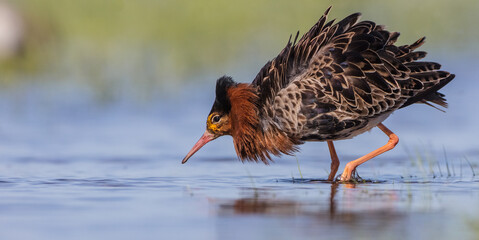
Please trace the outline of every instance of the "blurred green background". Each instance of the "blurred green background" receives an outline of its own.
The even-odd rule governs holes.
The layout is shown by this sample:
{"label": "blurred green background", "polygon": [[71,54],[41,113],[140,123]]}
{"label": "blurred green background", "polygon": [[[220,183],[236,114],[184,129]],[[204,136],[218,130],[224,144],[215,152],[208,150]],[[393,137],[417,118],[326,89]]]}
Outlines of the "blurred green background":
{"label": "blurred green background", "polygon": [[389,30],[401,32],[400,44],[410,43],[423,36],[427,36],[427,43],[423,49],[431,51],[429,57],[433,59],[447,59],[454,61],[475,56],[478,52],[475,44],[479,36],[477,29],[479,1],[471,0],[447,1],[443,0],[403,1],[315,1],[311,0],[297,1],[229,1],[211,0],[207,1],[149,0],[128,1],[112,0],[17,0],[13,1],[0,1],[0,5],[13,9],[20,17],[24,31],[21,46],[16,54],[0,58],[0,83],[3,90],[21,85],[42,84],[54,87],[71,83],[92,91],[95,99],[104,102],[110,102],[126,96],[139,101],[148,101],[153,97],[174,95],[185,86],[190,87],[205,83],[211,84],[219,75],[230,74],[239,81],[250,82],[265,62],[274,57],[286,43],[290,35],[299,31],[302,35],[316,22],[328,6],[334,5],[329,17],[339,19],[358,11],[363,13],[362,19],[368,19],[387,26]]}

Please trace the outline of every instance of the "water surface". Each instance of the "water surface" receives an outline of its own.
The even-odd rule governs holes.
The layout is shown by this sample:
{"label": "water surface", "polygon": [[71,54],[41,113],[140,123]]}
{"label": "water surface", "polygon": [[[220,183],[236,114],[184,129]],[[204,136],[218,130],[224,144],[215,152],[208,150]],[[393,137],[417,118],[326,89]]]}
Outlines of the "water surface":
{"label": "water surface", "polygon": [[[478,85],[467,66],[446,61],[444,65],[459,76],[444,91],[449,99],[450,109],[444,113],[422,105],[413,106],[392,115],[384,124],[399,135],[401,140],[397,148],[359,167],[358,172],[365,181],[355,184],[334,184],[326,181],[330,162],[326,143],[310,143],[303,145],[299,154],[275,159],[275,163],[269,166],[253,163],[242,164],[236,158],[230,137],[223,137],[209,144],[184,165],[179,164],[182,158],[204,130],[204,121],[213,99],[212,86],[194,86],[179,93],[174,97],[160,98],[146,105],[132,103],[127,100],[104,106],[97,104],[78,88],[57,88],[54,96],[49,87],[21,87],[3,94],[0,121],[0,215],[0,239],[263,239],[372,238],[395,239],[479,239],[479,180],[477,131],[475,104],[472,100]],[[378,129],[351,140],[337,142],[337,150],[342,161],[340,172],[345,163],[385,143],[388,139]]]}

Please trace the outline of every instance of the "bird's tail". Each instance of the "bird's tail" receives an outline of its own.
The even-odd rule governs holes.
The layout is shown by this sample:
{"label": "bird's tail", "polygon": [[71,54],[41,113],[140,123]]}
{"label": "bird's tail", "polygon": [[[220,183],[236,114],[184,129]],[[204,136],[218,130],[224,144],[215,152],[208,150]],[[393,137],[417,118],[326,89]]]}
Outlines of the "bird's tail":
{"label": "bird's tail", "polygon": [[442,107],[447,108],[447,103],[444,94],[437,91],[454,79],[455,75],[441,69],[441,65],[435,62],[418,61],[426,56],[427,53],[423,51],[413,51],[424,43],[425,38],[424,37],[410,45],[399,46],[399,49],[401,53],[397,58],[410,70],[409,78],[403,81],[399,81],[401,88],[405,94],[410,96],[402,107],[408,106],[414,103],[423,103],[437,108],[432,104],[436,104]]}

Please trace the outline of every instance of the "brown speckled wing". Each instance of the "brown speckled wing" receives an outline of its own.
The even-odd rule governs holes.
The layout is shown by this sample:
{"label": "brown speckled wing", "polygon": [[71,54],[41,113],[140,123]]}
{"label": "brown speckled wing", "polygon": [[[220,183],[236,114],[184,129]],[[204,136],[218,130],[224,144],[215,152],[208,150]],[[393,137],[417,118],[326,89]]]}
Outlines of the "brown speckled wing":
{"label": "brown speckled wing", "polygon": [[349,138],[368,130],[382,121],[393,111],[416,102],[432,102],[446,107],[444,96],[436,91],[453,79],[455,75],[440,70],[440,65],[433,62],[419,62],[418,60],[425,57],[425,52],[414,50],[424,43],[424,37],[411,45],[395,46],[399,33],[386,31],[383,26],[370,21],[357,22],[361,14],[354,13],[334,25],[332,21],[325,23],[329,8],[316,24],[296,44],[289,42],[277,57],[265,65],[252,83],[258,90],[260,98],[260,106],[265,117],[274,122],[291,137],[303,140],[325,140]]}
{"label": "brown speckled wing", "polygon": [[299,33],[298,31],[293,43],[291,40],[291,36],[287,44],[277,57],[267,63],[259,72],[252,83],[252,85],[258,88],[260,99],[260,105],[271,105],[275,97],[280,90],[289,85],[294,77],[299,75],[308,69],[310,60],[319,50],[323,44],[329,39],[334,32],[331,28],[332,22],[325,24],[330,8],[328,8],[324,14],[314,26],[296,43]]}

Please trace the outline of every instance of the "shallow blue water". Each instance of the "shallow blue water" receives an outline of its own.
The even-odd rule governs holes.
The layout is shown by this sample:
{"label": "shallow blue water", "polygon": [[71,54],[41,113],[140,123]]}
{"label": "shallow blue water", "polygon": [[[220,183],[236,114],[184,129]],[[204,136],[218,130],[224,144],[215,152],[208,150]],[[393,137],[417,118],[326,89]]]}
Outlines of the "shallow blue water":
{"label": "shallow blue water", "polygon": [[[411,106],[392,115],[384,124],[400,135],[398,148],[361,166],[357,171],[367,182],[355,184],[332,184],[324,181],[329,171],[329,154],[325,143],[306,143],[299,154],[276,159],[270,166],[252,163],[243,164],[236,159],[231,138],[223,137],[207,145],[183,166],[180,160],[204,131],[206,115],[213,100],[213,86],[192,87],[173,96],[160,97],[148,104],[131,103],[128,99],[103,106],[90,98],[88,93],[68,84],[62,87],[36,86],[19,87],[2,93],[0,107],[0,239],[226,239],[307,239],[326,238],[449,239],[453,238],[475,239],[479,238],[479,203],[479,150],[475,135],[479,132],[476,122],[478,115],[474,97],[479,85],[466,64],[444,62],[448,70],[458,73],[457,79],[444,89],[450,104],[449,110],[444,113],[423,105]],[[354,139],[335,143],[342,163],[340,172],[345,163],[382,145],[388,140],[378,129]],[[478,62],[468,61],[472,66]]]}

